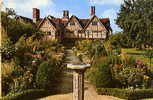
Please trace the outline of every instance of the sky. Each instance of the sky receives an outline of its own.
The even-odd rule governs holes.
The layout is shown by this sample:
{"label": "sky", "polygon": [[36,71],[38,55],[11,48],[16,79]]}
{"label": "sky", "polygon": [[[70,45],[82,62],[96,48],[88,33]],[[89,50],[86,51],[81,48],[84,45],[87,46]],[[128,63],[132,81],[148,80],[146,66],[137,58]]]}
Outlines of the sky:
{"label": "sky", "polygon": [[57,17],[62,17],[63,13],[63,10],[69,10],[70,15],[74,15],[78,17],[79,18],[90,18],[90,6],[95,6],[96,8],[96,15],[100,18],[109,18],[111,23],[111,26],[113,30],[113,33],[123,31],[115,24],[115,20],[117,17],[117,13],[118,13],[120,9],[120,5],[122,4],[124,0],[3,0],[3,4],[5,8],[12,8],[16,10],[17,15],[21,15],[27,17],[32,18],[32,8],[39,8],[40,10],[40,17],[43,18],[49,15],[51,15]]}

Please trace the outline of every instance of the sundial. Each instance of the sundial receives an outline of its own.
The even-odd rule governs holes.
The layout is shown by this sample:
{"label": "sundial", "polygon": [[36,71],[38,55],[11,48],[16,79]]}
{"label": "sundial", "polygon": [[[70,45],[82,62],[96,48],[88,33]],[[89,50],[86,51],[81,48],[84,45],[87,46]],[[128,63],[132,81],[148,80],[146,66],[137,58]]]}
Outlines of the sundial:
{"label": "sundial", "polygon": [[67,68],[73,70],[73,100],[84,100],[84,73],[87,68],[90,68],[90,64],[67,64]]}

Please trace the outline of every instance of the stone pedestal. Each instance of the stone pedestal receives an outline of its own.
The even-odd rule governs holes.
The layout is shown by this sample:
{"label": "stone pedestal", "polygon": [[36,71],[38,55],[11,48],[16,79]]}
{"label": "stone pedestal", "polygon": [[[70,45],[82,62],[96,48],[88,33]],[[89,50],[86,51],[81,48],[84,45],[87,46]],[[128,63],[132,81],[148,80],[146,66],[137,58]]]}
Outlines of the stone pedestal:
{"label": "stone pedestal", "polygon": [[68,64],[67,66],[68,68],[73,70],[73,100],[84,100],[84,73],[86,69],[90,67],[90,64],[86,64],[80,65],[76,64],[78,65],[74,64]]}
{"label": "stone pedestal", "polygon": [[0,55],[0,100],[2,97],[2,73],[1,60],[1,53]]}

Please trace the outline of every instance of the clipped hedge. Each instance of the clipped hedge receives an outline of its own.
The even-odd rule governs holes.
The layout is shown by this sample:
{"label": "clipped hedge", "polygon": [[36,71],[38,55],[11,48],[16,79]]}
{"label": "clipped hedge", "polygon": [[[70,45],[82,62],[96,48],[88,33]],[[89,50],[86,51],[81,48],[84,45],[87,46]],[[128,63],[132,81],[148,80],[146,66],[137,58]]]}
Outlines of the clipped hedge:
{"label": "clipped hedge", "polygon": [[49,93],[49,92],[42,89],[28,89],[30,90],[21,91],[23,92],[18,92],[14,94],[13,94],[10,96],[6,96],[1,98],[0,100],[31,100],[43,97],[47,96]]}
{"label": "clipped hedge", "polygon": [[97,88],[97,91],[99,95],[106,95],[118,97],[123,99],[132,100],[137,100],[145,98],[152,98],[153,96],[153,89],[145,89],[131,90],[124,89],[112,88]]}

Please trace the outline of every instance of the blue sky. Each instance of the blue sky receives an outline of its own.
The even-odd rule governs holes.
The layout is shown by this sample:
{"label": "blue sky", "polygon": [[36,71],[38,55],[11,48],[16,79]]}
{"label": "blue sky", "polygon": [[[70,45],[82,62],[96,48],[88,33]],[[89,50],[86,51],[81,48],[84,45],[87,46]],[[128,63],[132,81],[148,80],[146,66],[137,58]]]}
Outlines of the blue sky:
{"label": "blue sky", "polygon": [[89,17],[90,10],[90,6],[93,5],[96,7],[96,15],[101,18],[110,18],[111,24],[111,26],[113,30],[113,32],[119,32],[122,30],[115,24],[115,20],[117,16],[117,12],[119,12],[120,6],[123,1],[124,0],[4,0],[3,4],[5,5],[3,6],[10,8],[14,8],[18,15],[26,16],[27,17],[32,18],[32,8],[36,8],[35,7],[40,9],[40,15],[42,18],[48,15],[51,15],[57,17],[62,17],[63,10],[69,10],[70,14],[71,15],[75,15],[80,18],[89,18],[90,16]]}

